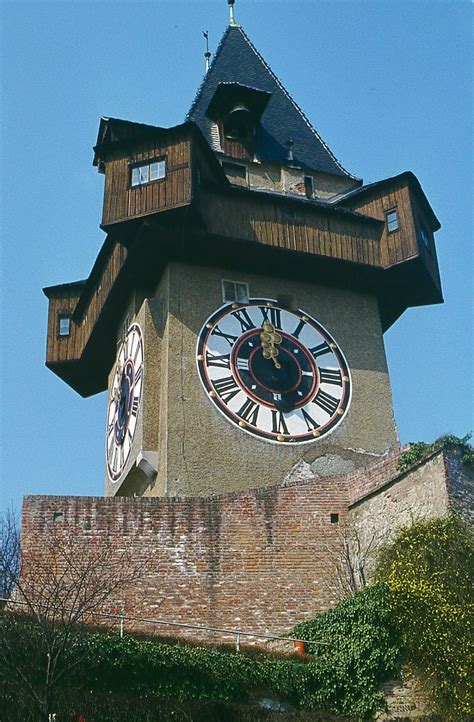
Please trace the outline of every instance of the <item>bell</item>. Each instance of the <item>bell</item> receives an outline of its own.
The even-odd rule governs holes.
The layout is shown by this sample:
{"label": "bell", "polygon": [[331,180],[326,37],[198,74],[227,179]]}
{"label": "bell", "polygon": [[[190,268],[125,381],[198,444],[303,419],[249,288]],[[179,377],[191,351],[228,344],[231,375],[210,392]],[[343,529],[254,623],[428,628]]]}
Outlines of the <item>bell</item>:
{"label": "bell", "polygon": [[225,133],[226,137],[238,140],[243,140],[249,137],[253,132],[255,126],[253,115],[249,109],[244,104],[237,104],[229,113],[225,123]]}

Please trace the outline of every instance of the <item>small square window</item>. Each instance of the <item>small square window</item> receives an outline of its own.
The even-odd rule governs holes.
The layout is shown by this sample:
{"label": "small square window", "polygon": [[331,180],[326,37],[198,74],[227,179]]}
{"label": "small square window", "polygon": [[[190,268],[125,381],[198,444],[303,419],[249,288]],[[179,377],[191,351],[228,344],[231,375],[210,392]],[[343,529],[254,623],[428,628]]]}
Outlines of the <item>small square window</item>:
{"label": "small square window", "polygon": [[224,280],[222,282],[223,300],[225,301],[232,302],[247,303],[249,299],[249,288],[247,283]]}
{"label": "small square window", "polygon": [[157,161],[150,164],[150,181],[158,180],[165,177],[165,160]]}
{"label": "small square window", "polygon": [[391,232],[395,231],[399,229],[399,225],[398,214],[396,210],[393,210],[386,213],[386,218],[388,231]]}
{"label": "small square window", "polygon": [[59,336],[69,336],[71,329],[70,323],[71,325],[71,319],[69,315],[59,315]]}
{"label": "small square window", "polygon": [[331,513],[330,516],[330,522],[333,523],[338,523],[339,521],[339,514],[337,513]]}

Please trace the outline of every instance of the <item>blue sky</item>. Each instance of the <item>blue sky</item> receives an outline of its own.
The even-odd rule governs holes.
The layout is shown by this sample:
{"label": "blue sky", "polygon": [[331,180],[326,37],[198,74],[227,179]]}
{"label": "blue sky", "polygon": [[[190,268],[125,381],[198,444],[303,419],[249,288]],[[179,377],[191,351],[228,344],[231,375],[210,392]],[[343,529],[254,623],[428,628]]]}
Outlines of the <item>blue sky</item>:
{"label": "blue sky", "polygon": [[[2,172],[1,203],[1,414],[0,507],[21,506],[22,494],[103,494],[106,395],[84,400],[44,367],[47,303],[41,287],[87,277],[105,235],[99,228],[104,180],[90,164],[101,115],[166,126],[183,121],[204,71],[202,30],[209,30],[210,49],[214,51],[228,21],[226,0],[156,0],[152,2],[41,2],[4,2],[0,3],[2,96],[1,157]],[[436,239],[446,304],[409,310],[385,336],[400,441],[431,440],[446,432],[463,435],[473,428],[472,307],[472,3],[462,0],[365,1],[236,0],[236,19],[345,167],[367,183],[411,169],[417,176],[443,226]]]}

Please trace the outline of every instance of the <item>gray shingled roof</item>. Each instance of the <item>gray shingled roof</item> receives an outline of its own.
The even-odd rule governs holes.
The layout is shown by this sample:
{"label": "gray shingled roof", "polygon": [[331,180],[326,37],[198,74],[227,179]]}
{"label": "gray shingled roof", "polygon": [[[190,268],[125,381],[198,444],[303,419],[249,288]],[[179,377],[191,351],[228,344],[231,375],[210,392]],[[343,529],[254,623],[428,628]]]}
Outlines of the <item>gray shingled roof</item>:
{"label": "gray shingled roof", "polygon": [[205,77],[187,116],[187,120],[193,121],[198,125],[211,146],[214,147],[210,122],[206,115],[207,108],[217,88],[220,83],[237,83],[272,93],[272,96],[263,114],[255,141],[256,153],[261,160],[279,163],[285,163],[287,156],[286,142],[290,137],[293,141],[294,162],[311,169],[356,180],[359,180],[343,168],[298,106],[293,100],[253,45],[241,27],[229,25],[219,45],[210,68]]}

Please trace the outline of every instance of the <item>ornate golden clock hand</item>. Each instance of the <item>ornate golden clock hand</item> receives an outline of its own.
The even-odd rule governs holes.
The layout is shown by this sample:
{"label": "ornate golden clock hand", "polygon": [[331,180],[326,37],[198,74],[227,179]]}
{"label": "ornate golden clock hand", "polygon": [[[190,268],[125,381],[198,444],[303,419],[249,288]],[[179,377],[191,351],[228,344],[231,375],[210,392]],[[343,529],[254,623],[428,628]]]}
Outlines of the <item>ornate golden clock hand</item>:
{"label": "ornate golden clock hand", "polygon": [[277,369],[281,368],[281,366],[277,359],[279,353],[279,349],[275,347],[282,343],[282,336],[276,332],[275,327],[269,321],[265,321],[263,325],[263,330],[260,336],[263,352],[263,357],[266,359],[272,358],[274,364]]}

